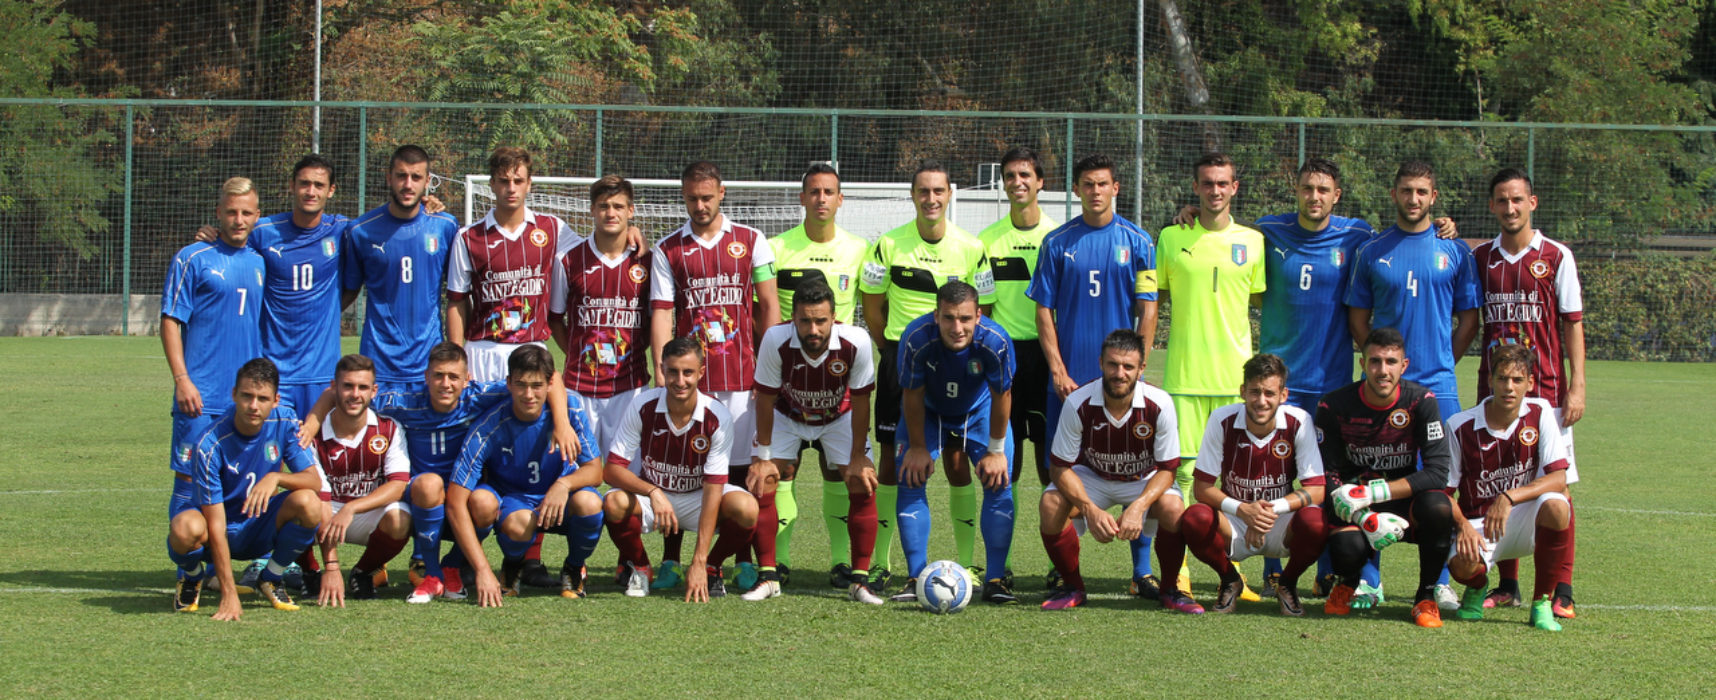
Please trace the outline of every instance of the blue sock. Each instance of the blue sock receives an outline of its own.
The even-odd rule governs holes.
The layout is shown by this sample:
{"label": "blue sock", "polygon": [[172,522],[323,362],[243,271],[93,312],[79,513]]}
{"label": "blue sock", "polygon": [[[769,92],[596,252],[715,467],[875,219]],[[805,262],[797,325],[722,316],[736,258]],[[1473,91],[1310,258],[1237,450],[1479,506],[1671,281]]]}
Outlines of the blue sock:
{"label": "blue sock", "polygon": [[260,576],[261,580],[277,583],[281,581],[283,569],[296,561],[299,557],[314,541],[316,528],[303,526],[294,521],[289,521],[279,526],[269,564]]}
{"label": "blue sock", "polygon": [[[446,556],[442,558],[442,567],[463,569],[471,566],[469,561],[461,549],[455,544]],[[493,530],[493,525],[477,528],[475,532],[479,544],[483,542]]]}
{"label": "blue sock", "polygon": [[597,547],[600,541],[603,523],[603,512],[599,512],[585,516],[568,516],[560,529],[567,537],[568,553],[563,563],[564,568],[569,571],[575,571],[584,566],[587,560]]}
{"label": "blue sock", "polygon": [[444,504],[425,509],[412,503],[409,507],[414,533],[412,558],[424,561],[430,575],[439,577],[440,573],[440,544],[445,515]]}
{"label": "blue sock", "polygon": [[1150,575],[1153,571],[1150,558],[1152,537],[1142,535],[1129,543],[1132,560],[1134,578]]}
{"label": "blue sock", "polygon": [[1316,563],[1316,581],[1321,581],[1328,577],[1332,568],[1332,563],[1328,548],[1326,546]]}
{"label": "blue sock", "polygon": [[1450,578],[1448,567],[1444,566],[1441,570],[1440,576],[1438,581],[1439,585],[1448,585]]}
{"label": "blue sock", "polygon": [[986,559],[986,577],[1000,578],[1005,571],[1014,533],[1015,507],[1012,490],[1008,487],[995,491],[984,490],[980,524]]}
{"label": "blue sock", "polygon": [[906,557],[908,576],[915,577],[928,566],[927,551],[929,535],[931,530],[931,516],[925,487],[909,487],[901,485],[898,490],[896,526],[900,533],[901,548]]}
{"label": "blue sock", "polygon": [[534,542],[534,532],[529,533],[522,541],[513,540],[503,531],[496,535],[497,542],[506,560],[522,559]]}
{"label": "blue sock", "polygon": [[1283,570],[1282,561],[1278,558],[1266,558],[1264,568],[1264,577],[1266,578],[1272,574],[1280,574]]}
{"label": "blue sock", "polygon": [[1361,571],[1361,582],[1368,584],[1373,587],[1381,587],[1380,570],[1380,553],[1374,551],[1371,558],[1365,562]]}
{"label": "blue sock", "polygon": [[205,548],[200,546],[187,553],[177,553],[169,544],[168,549],[169,558],[178,566],[180,576],[190,580],[200,580],[206,573],[203,560],[206,553]]}

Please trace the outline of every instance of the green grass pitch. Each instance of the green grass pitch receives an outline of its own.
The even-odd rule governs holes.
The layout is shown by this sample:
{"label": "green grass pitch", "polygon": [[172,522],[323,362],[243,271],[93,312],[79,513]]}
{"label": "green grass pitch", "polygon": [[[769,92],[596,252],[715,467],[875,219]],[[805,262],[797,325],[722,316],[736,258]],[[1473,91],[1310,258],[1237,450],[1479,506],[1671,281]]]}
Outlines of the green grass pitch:
{"label": "green grass pitch", "polygon": [[[1574,488],[1580,523],[1576,576],[1579,616],[1558,636],[1529,629],[1524,608],[1496,611],[1483,623],[1448,622],[1442,630],[1415,629],[1399,596],[1415,579],[1416,556],[1407,544],[1385,556],[1385,584],[1394,596],[1379,610],[1331,620],[1310,600],[1306,619],[1284,619],[1273,602],[1242,604],[1234,615],[1179,616],[1125,598],[1126,550],[1084,539],[1083,564],[1094,596],[1088,607],[1055,615],[1036,610],[1047,560],[1036,533],[1035,488],[1022,489],[1014,559],[1026,604],[999,609],[978,603],[956,616],[938,617],[901,605],[864,607],[825,587],[827,554],[817,486],[805,481],[788,595],[762,604],[726,598],[696,607],[672,597],[625,598],[608,581],[616,554],[605,537],[592,562],[593,598],[571,602],[541,591],[489,611],[456,602],[407,607],[400,559],[383,600],[351,602],[349,609],[279,613],[250,601],[239,624],[213,623],[214,593],[194,616],[170,613],[171,566],[164,553],[170,386],[155,338],[0,338],[0,420],[0,692],[9,697],[121,695],[568,695],[1127,696],[1206,693],[1303,696],[1462,695],[1622,696],[1702,694],[1716,653],[1716,512],[1704,487],[1713,463],[1700,438],[1716,380],[1715,365],[1592,363],[1588,417],[1575,428],[1584,481]],[[1206,603],[1213,595],[1213,573],[1194,562],[1195,593]],[[948,527],[937,525],[931,558],[952,556]],[[945,481],[932,486],[931,504],[945,525]],[[1474,363],[1467,361],[1460,386],[1469,393]],[[549,540],[547,559],[560,557],[565,543]],[[1243,567],[1255,583],[1261,563],[1253,559]]]}

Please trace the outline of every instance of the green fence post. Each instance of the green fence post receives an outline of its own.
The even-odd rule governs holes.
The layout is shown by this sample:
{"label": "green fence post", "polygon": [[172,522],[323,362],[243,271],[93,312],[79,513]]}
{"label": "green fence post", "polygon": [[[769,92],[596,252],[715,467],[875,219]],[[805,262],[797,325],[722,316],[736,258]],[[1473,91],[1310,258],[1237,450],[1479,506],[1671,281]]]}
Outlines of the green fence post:
{"label": "green fence post", "polygon": [[121,332],[122,336],[129,335],[129,319],[131,268],[132,209],[133,179],[134,111],[133,106],[127,105],[125,109],[126,126],[125,131],[125,167],[123,191],[123,248],[122,257]]}
{"label": "green fence post", "polygon": [[357,212],[367,211],[366,187],[367,179],[367,107],[359,107],[359,136],[357,164],[359,177],[358,184],[358,203]]}
{"label": "green fence post", "polygon": [[596,108],[595,125],[595,175],[598,179],[603,176],[603,166],[604,110]]}
{"label": "green fence post", "polygon": [[1074,118],[1068,117],[1066,121],[1066,147],[1065,156],[1067,191],[1067,195],[1064,199],[1064,206],[1063,221],[1071,220],[1071,194],[1075,189],[1073,181],[1074,153]]}
{"label": "green fence post", "polygon": [[1298,148],[1297,161],[1299,167],[1303,167],[1306,160],[1306,134],[1307,126],[1305,121],[1298,122]]}
{"label": "green fence post", "polygon": [[1527,161],[1527,177],[1535,182],[1534,162],[1535,162],[1535,128],[1528,128]]}
{"label": "green fence post", "polygon": [[838,171],[839,165],[839,158],[838,154],[839,150],[838,138],[839,128],[839,113],[835,111],[831,115],[830,150],[829,159],[834,166]]}

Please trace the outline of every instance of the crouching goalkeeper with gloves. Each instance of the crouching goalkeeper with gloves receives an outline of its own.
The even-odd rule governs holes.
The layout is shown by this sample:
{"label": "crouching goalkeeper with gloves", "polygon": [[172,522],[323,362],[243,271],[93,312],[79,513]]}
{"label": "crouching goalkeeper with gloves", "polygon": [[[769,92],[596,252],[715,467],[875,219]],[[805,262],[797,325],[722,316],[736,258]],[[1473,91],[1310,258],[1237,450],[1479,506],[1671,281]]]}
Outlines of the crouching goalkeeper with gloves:
{"label": "crouching goalkeeper with gloves", "polygon": [[1453,545],[1454,515],[1446,488],[1451,453],[1435,395],[1421,385],[1400,379],[1409,364],[1402,335],[1391,327],[1371,330],[1361,349],[1366,379],[1324,395],[1315,418],[1319,447],[1328,479],[1324,511],[1334,518],[1327,548],[1340,582],[1326,599],[1325,614],[1348,615],[1362,565],[1373,553],[1402,540],[1418,544],[1421,573],[1411,618],[1420,627],[1442,627],[1435,596],[1439,576]]}

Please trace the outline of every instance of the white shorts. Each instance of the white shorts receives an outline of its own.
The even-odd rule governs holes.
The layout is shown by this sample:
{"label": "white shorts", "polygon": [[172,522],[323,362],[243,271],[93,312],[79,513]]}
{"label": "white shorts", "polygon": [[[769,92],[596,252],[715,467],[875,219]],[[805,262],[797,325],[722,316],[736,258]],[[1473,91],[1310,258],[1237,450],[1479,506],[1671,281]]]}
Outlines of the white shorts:
{"label": "white shorts", "polygon": [[[406,504],[402,501],[395,501],[383,507],[369,510],[355,515],[345,534],[344,543],[363,546],[367,546],[371,536],[379,525],[382,518],[389,512],[398,511],[406,512],[408,518],[408,510]],[[334,501],[331,505],[333,513],[339,513],[346,504]]]}
{"label": "white shorts", "polygon": [[1229,556],[1231,561],[1238,562],[1253,556],[1262,555],[1271,558],[1285,559],[1289,557],[1289,552],[1286,546],[1285,539],[1292,518],[1297,517],[1298,512],[1278,515],[1273,526],[1265,536],[1264,542],[1261,548],[1251,548],[1244,538],[1249,529],[1240,517],[1222,512],[1232,528],[1232,537],[1230,541]]}
{"label": "white shorts", "polygon": [[[690,492],[676,492],[662,491],[672,506],[681,529],[687,532],[697,532],[702,506],[703,490],[699,490]],[[638,502],[643,528],[643,532],[647,534],[655,531],[655,519],[654,510],[650,505],[648,499],[634,496]],[[723,485],[722,496],[735,491],[745,490],[730,483]]]}
{"label": "white shorts", "polygon": [[[513,351],[526,344],[499,343],[485,340],[475,340],[465,343],[469,376],[472,381],[491,382],[506,381],[508,374],[508,361]],[[535,342],[527,344],[546,348],[545,343]]]}
{"label": "white shorts", "polygon": [[1566,460],[1568,464],[1566,482],[1570,485],[1577,482],[1578,478],[1573,437],[1573,429],[1567,425],[1564,419],[1564,408],[1555,408],[1556,420],[1561,427],[1561,432],[1566,450]]}
{"label": "white shorts", "polygon": [[588,407],[591,426],[598,440],[597,453],[605,458],[609,453],[619,427],[627,410],[635,399],[645,391],[646,387],[638,387],[631,390],[617,393],[605,398],[584,397],[584,403]]}
{"label": "white shorts", "polygon": [[[1132,481],[1116,481],[1103,479],[1085,465],[1075,465],[1072,469],[1073,474],[1079,478],[1088,498],[1100,509],[1105,510],[1117,505],[1124,507],[1136,501],[1142,494],[1148,484],[1149,478]],[[1147,514],[1140,535],[1153,538],[1157,533],[1158,521]],[[1073,518],[1073,524],[1077,533],[1082,536],[1087,528],[1085,518]],[[1174,497],[1180,499],[1180,491],[1177,486],[1171,485],[1158,500]],[[1059,489],[1052,481],[1044,490],[1045,494]]]}
{"label": "white shorts", "polygon": [[755,429],[752,395],[751,391],[709,392],[726,407],[733,420],[730,442],[729,464],[748,466],[750,462],[751,449],[754,445]]}
{"label": "white shorts", "polygon": [[[798,422],[776,412],[772,438],[771,451],[776,459],[793,462],[798,462],[801,450],[813,442],[819,442],[822,455],[829,466],[842,467],[849,463],[852,450],[852,419],[850,412],[825,425],[813,426]],[[867,444],[866,455],[870,454],[874,449]]]}
{"label": "white shorts", "polygon": [[[1546,493],[1538,498],[1513,506],[1507,519],[1508,524],[1500,540],[1495,542],[1484,540],[1483,564],[1492,569],[1497,561],[1521,559],[1535,553],[1536,522],[1539,511],[1545,502],[1552,500],[1567,501],[1565,495],[1560,493]],[[1481,517],[1467,520],[1482,536],[1485,519]],[[1450,551],[1450,561],[1458,552]]]}

